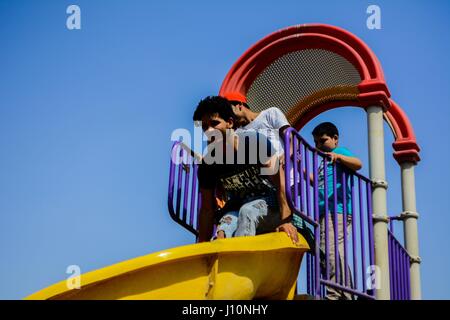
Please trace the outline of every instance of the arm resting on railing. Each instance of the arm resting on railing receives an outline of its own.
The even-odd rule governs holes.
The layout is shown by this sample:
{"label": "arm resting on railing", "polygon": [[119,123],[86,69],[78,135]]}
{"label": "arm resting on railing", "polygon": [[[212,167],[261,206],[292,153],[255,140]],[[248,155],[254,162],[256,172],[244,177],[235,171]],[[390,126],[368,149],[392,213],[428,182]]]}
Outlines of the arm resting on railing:
{"label": "arm resting on railing", "polygon": [[329,156],[331,160],[330,160],[332,163],[337,162],[354,171],[359,171],[362,167],[362,162],[356,157],[346,156],[344,155],[331,152],[326,152],[325,154]]}
{"label": "arm resting on railing", "polygon": [[[331,163],[338,163],[355,172],[361,169],[362,168],[362,164],[361,160],[356,157],[345,156],[345,155],[335,153],[331,152],[325,152],[324,154],[328,156]],[[309,178],[311,186],[313,185],[314,179],[313,175],[311,172]],[[305,170],[304,173],[305,175]]]}
{"label": "arm resting on railing", "polygon": [[290,221],[292,217],[292,213],[289,207],[286,196],[285,177],[285,172],[283,162],[283,156],[280,158],[276,157],[272,157],[271,162],[278,162],[279,163],[275,165],[271,163],[271,166],[278,168],[271,177],[272,177],[272,180],[277,188],[277,195],[280,207],[280,218],[283,222],[279,227],[278,225],[277,231],[283,231],[287,233],[294,243],[298,243],[298,237],[297,230],[294,226]]}

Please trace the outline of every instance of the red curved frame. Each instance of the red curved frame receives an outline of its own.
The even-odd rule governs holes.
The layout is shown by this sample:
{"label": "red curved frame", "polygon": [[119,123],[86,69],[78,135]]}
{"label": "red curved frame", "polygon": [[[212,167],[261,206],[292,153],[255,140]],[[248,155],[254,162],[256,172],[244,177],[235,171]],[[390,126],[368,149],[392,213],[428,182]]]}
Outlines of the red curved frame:
{"label": "red curved frame", "polygon": [[379,105],[385,108],[385,118],[394,133],[395,140],[393,144],[394,152],[394,157],[399,163],[410,162],[416,163],[420,160],[419,153],[420,149],[417,143],[411,123],[404,112],[390,97],[390,93],[386,84],[380,62],[367,45],[352,33],[338,27],[322,24],[304,24],[286,28],[273,33],[260,40],[245,52],[232,67],[223,81],[219,94],[223,95],[228,92],[238,92],[245,95],[253,82],[260,73],[276,59],[290,52],[307,49],[322,49],[334,52],[342,56],[355,66],[359,73],[362,80],[358,86],[359,94],[355,101],[339,100],[323,104],[307,112],[294,126],[299,130],[309,121],[321,113],[334,108],[349,106],[355,106],[365,108],[372,105]]}

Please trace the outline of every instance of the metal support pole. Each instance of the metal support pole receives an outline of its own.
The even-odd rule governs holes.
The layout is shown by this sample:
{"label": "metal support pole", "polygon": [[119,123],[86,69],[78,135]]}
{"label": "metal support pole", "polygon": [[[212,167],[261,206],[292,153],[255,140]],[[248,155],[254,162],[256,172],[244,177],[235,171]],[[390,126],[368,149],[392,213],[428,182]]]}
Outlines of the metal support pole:
{"label": "metal support pole", "polygon": [[411,299],[414,300],[421,300],[420,268],[419,245],[418,238],[418,228],[417,223],[418,215],[416,211],[415,181],[414,170],[414,164],[410,162],[402,163],[401,165],[402,197],[403,211],[402,215],[404,224],[405,248],[411,257],[410,270],[410,277]]}
{"label": "metal support pole", "polygon": [[376,274],[377,278],[375,282],[380,286],[376,290],[376,298],[382,300],[390,300],[390,283],[389,268],[388,245],[388,238],[387,197],[387,183],[385,179],[385,164],[383,107],[378,106],[367,107],[368,127],[369,156],[370,166],[370,177],[373,182],[372,194],[373,202],[373,219],[374,233],[375,255],[375,262],[379,270]]}

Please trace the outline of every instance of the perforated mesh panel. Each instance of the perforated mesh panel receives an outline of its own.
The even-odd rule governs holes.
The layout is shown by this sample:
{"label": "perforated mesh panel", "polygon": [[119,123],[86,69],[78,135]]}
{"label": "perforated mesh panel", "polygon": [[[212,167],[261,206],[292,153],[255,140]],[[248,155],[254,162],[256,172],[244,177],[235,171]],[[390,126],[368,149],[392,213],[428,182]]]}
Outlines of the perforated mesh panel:
{"label": "perforated mesh panel", "polygon": [[308,109],[323,102],[335,99],[355,99],[358,93],[357,86],[361,81],[358,71],[348,60],[333,52],[321,49],[308,49],[289,53],[277,59],[265,69],[254,81],[247,92],[247,100],[253,111],[260,111],[274,106],[279,108],[285,113],[292,124]]}

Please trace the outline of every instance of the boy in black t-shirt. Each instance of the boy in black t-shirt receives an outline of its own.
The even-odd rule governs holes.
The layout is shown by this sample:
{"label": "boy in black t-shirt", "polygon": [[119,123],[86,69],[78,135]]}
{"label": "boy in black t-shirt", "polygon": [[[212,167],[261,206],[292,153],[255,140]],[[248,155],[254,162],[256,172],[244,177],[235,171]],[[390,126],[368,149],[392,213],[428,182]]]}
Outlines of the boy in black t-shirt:
{"label": "boy in black t-shirt", "polygon": [[[208,241],[212,234],[214,222],[217,218],[221,218],[219,239],[225,236],[245,236],[274,231],[285,231],[295,244],[298,240],[296,228],[290,223],[291,213],[285,197],[284,176],[283,167],[276,164],[278,160],[275,156],[269,157],[266,161],[262,161],[260,152],[261,145],[270,146],[270,142],[263,136],[255,132],[245,132],[251,142],[246,144],[244,139],[235,134],[233,129],[235,122],[234,115],[228,100],[218,96],[204,98],[199,104],[193,115],[194,121],[201,121],[202,127],[209,140],[208,152],[199,167],[198,176],[202,200],[199,222],[199,242]],[[216,210],[215,194],[218,189],[222,191],[226,198],[226,206],[220,210],[219,216],[215,216]],[[257,152],[248,152],[256,144]],[[278,170],[268,173],[269,168]],[[257,161],[252,161],[256,155]]]}

